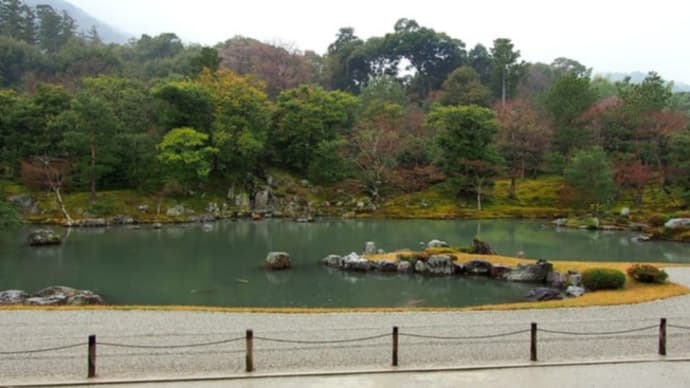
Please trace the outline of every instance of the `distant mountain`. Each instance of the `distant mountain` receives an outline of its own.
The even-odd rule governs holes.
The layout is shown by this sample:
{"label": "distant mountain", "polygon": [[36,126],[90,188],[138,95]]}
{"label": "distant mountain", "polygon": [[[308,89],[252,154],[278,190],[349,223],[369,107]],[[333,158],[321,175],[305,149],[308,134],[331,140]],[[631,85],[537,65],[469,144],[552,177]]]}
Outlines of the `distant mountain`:
{"label": "distant mountain", "polygon": [[22,2],[32,7],[41,4],[49,5],[59,12],[66,11],[77,23],[79,32],[86,32],[93,26],[95,26],[102,41],[106,43],[126,43],[133,35],[121,31],[96,18],[80,8],[64,0],[22,0]]}
{"label": "distant mountain", "polygon": [[[623,81],[626,77],[630,77],[631,83],[635,84],[640,83],[646,78],[647,74],[648,73],[636,72],[630,73],[607,73],[599,74],[603,77],[609,80],[614,82],[619,81]],[[673,92],[690,92],[690,85],[680,82],[673,81]]]}

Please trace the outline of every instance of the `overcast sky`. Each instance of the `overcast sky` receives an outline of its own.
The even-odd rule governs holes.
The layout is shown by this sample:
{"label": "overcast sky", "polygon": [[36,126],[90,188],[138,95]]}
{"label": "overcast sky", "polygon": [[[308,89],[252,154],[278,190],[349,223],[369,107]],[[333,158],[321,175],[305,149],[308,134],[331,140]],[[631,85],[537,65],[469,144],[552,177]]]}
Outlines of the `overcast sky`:
{"label": "overcast sky", "polygon": [[450,0],[403,0],[391,1],[363,0],[327,1],[311,0],[118,0],[114,1],[92,0],[68,0],[102,20],[133,35],[174,32],[186,42],[212,45],[237,35],[252,37],[263,41],[289,44],[301,49],[324,53],[340,27],[351,26],[360,38],[383,35],[391,31],[396,20],[403,17],[417,20],[419,24],[448,34],[465,42],[468,48],[479,42],[489,47],[496,37],[511,38],[526,61],[550,63],[554,58],[563,56],[575,59],[598,72],[658,71],[665,79],[690,83],[690,3],[685,0],[623,1],[603,0],[551,1],[481,0],[466,1]]}

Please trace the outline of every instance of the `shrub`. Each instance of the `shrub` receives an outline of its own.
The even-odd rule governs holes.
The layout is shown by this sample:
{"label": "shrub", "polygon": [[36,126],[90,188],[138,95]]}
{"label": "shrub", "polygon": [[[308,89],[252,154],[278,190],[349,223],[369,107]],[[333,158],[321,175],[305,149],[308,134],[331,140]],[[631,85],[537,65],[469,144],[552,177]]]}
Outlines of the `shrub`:
{"label": "shrub", "polygon": [[651,226],[655,227],[659,227],[663,226],[668,219],[667,215],[656,213],[654,214],[650,215],[648,219],[647,218],[647,223]]}
{"label": "shrub", "polygon": [[636,264],[627,269],[628,275],[634,279],[640,282],[649,283],[664,283],[668,277],[668,274],[664,271],[652,265],[644,264]]}
{"label": "shrub", "polygon": [[626,278],[625,274],[621,271],[613,269],[599,268],[595,268],[584,271],[582,274],[582,282],[587,289],[593,291],[597,290],[618,289],[622,288],[625,284]]}

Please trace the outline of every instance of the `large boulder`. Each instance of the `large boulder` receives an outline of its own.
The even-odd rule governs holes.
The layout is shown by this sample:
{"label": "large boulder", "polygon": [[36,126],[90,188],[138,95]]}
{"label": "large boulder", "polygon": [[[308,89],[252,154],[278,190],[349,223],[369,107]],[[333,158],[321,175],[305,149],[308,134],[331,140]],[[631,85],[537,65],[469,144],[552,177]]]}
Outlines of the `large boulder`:
{"label": "large boulder", "polygon": [[32,196],[28,194],[21,194],[17,195],[9,196],[7,199],[10,203],[14,205],[22,211],[25,212],[30,212],[31,214],[35,214],[39,212],[39,210]]}
{"label": "large boulder", "polygon": [[430,241],[426,244],[427,248],[445,248],[449,247],[449,244],[445,241],[435,239]]}
{"label": "large boulder", "polygon": [[544,287],[535,288],[530,290],[527,295],[527,299],[531,301],[540,301],[559,300],[563,299],[563,297],[560,290],[552,288]]}
{"label": "large boulder", "polygon": [[408,273],[413,271],[413,269],[412,264],[408,261],[401,261],[398,263],[397,270],[400,273]]}
{"label": "large boulder", "polygon": [[506,280],[519,282],[542,283],[546,282],[547,277],[553,270],[553,264],[550,263],[544,260],[539,260],[534,264],[519,264],[516,268],[511,271],[506,273],[504,277]]}
{"label": "large boulder", "polygon": [[364,258],[353,252],[348,255],[341,258],[341,267],[346,270],[359,271],[366,272],[372,270],[374,267],[372,263],[368,260]]}
{"label": "large boulder", "polygon": [[417,260],[415,263],[414,267],[414,271],[418,273],[422,273],[426,272],[427,268],[423,260]]}
{"label": "large boulder", "polygon": [[28,235],[27,240],[28,245],[33,246],[39,246],[58,245],[62,243],[62,237],[52,229],[44,228],[46,229],[38,229],[34,230]]}
{"label": "large boulder", "polygon": [[185,207],[181,204],[167,209],[166,214],[169,217],[180,217],[184,215],[185,213]]}
{"label": "large boulder", "polygon": [[673,218],[675,219],[671,219],[664,224],[665,229],[685,229],[690,228],[690,218]]}
{"label": "large boulder", "polygon": [[453,275],[455,272],[454,262],[452,257],[448,255],[432,255],[425,263],[426,268],[426,272],[435,275]]}
{"label": "large boulder", "polygon": [[379,271],[384,272],[397,272],[398,270],[398,264],[394,262],[386,260],[378,262],[377,266]]}
{"label": "large boulder", "polygon": [[291,268],[291,259],[289,254],[285,252],[270,252],[267,256],[264,261],[264,268],[272,270],[283,270]]}
{"label": "large boulder", "polygon": [[6,305],[23,304],[29,296],[27,293],[21,290],[6,290],[0,292],[0,305]]}
{"label": "large boulder", "polygon": [[490,244],[484,241],[474,238],[472,242],[472,245],[471,252],[475,254],[486,255],[491,255],[495,254],[495,252],[490,245]]}
{"label": "large boulder", "polygon": [[493,265],[491,268],[490,273],[490,277],[494,278],[495,279],[502,279],[504,278],[506,273],[510,272],[513,269],[509,266],[497,264],[499,265]]}
{"label": "large boulder", "polygon": [[116,216],[115,216],[110,219],[110,223],[114,225],[131,225],[136,223],[134,222],[136,222],[132,216],[124,215],[118,215]]}
{"label": "large boulder", "polygon": [[491,273],[492,265],[490,262],[482,260],[472,260],[464,264],[464,268],[466,273],[476,275],[484,275],[489,276]]}
{"label": "large boulder", "polygon": [[321,260],[322,264],[331,267],[339,267],[342,259],[342,257],[338,255],[331,254]]}
{"label": "large boulder", "polygon": [[367,254],[372,255],[377,253],[377,250],[375,242],[371,241],[367,241],[365,245],[364,254]]}
{"label": "large boulder", "polygon": [[266,210],[271,208],[272,200],[272,193],[270,188],[266,188],[262,190],[255,193],[254,204],[254,209],[259,210]]}
{"label": "large boulder", "polygon": [[569,286],[566,290],[566,296],[571,297],[579,297],[585,294],[586,290],[582,287],[573,286]]}
{"label": "large boulder", "polygon": [[61,286],[53,286],[45,288],[34,293],[31,297],[26,299],[25,304],[34,305],[40,305],[44,306],[49,305],[100,305],[105,304],[104,300],[98,295],[88,290],[81,290],[69,287]]}

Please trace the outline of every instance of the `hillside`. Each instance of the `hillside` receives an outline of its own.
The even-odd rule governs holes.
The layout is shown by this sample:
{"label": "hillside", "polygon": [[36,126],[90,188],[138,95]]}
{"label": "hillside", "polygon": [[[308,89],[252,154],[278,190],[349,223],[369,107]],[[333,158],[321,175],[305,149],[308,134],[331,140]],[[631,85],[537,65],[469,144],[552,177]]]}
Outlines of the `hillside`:
{"label": "hillside", "polygon": [[125,43],[132,37],[132,35],[117,29],[89,14],[85,11],[64,0],[23,0],[23,3],[33,7],[40,4],[47,4],[59,11],[65,10],[77,23],[79,32],[85,32],[93,26],[96,26],[98,32],[102,40],[106,43],[116,43],[120,44]]}

